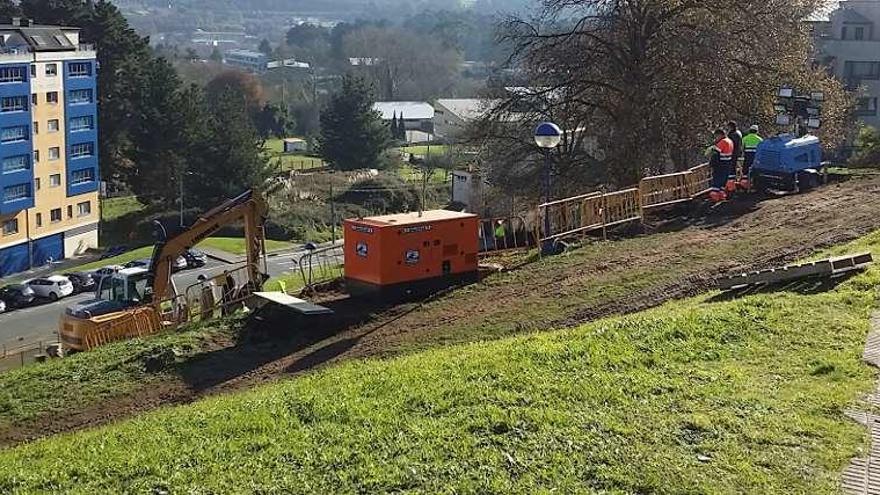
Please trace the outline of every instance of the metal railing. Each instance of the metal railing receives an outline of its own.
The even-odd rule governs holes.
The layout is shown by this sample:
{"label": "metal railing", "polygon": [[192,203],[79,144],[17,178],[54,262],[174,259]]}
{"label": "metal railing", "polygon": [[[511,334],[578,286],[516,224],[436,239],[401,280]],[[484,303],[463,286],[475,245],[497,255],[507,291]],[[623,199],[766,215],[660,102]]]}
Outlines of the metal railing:
{"label": "metal railing", "polygon": [[479,253],[488,253],[514,249],[527,248],[536,245],[534,222],[529,223],[523,215],[517,215],[506,217],[499,217],[480,220],[479,237]]}
{"label": "metal railing", "polygon": [[6,344],[0,345],[0,373],[15,369],[40,361],[46,354],[46,352],[50,345],[57,344],[57,339],[52,340],[41,340],[24,344],[18,344],[14,346]]}
{"label": "metal railing", "polygon": [[343,246],[333,245],[308,251],[299,257],[298,264],[303,283],[303,292],[314,292],[316,284],[330,281],[343,276],[344,255]]}

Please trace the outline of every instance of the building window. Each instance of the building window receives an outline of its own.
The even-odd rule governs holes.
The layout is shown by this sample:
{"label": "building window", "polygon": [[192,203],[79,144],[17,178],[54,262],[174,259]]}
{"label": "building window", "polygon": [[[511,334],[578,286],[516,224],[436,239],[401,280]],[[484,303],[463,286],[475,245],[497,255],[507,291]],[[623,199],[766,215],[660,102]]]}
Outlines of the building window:
{"label": "building window", "polygon": [[30,67],[30,74],[31,78],[36,78],[37,74],[37,69],[36,64],[31,64]]}
{"label": "building window", "polygon": [[16,184],[18,185],[8,186],[4,188],[4,202],[9,202],[17,200],[24,199],[30,197],[30,193],[28,184]]}
{"label": "building window", "polygon": [[61,184],[61,175],[59,174],[53,174],[49,176],[50,182],[50,184],[49,182],[50,187],[59,187]]}
{"label": "building window", "polygon": [[13,235],[18,233],[19,229],[18,222],[18,218],[12,219],[3,222],[3,235]]}
{"label": "building window", "polygon": [[68,205],[67,208],[67,215],[68,219],[73,218],[73,207],[72,205]]}
{"label": "building window", "polygon": [[70,153],[70,158],[79,158],[92,156],[94,148],[93,143],[79,143],[71,146]]}
{"label": "building window", "polygon": [[877,105],[878,99],[875,97],[864,97],[857,99],[855,110],[856,115],[861,116],[873,116],[877,115]]}
{"label": "building window", "polygon": [[91,204],[89,200],[85,202],[81,202],[77,204],[78,214],[79,217],[91,215]]}
{"label": "building window", "polygon": [[92,103],[93,99],[93,94],[91,89],[80,89],[76,90],[69,91],[68,102],[71,104],[79,104]]}
{"label": "building window", "polygon": [[34,156],[34,163],[38,163],[39,161],[39,152],[38,150],[34,150],[33,154]]}
{"label": "building window", "polygon": [[27,155],[17,155],[19,156],[14,156],[3,158],[2,165],[3,173],[9,173],[24,170],[26,170],[30,168],[29,160]]}
{"label": "building window", "polygon": [[71,185],[76,185],[88,183],[94,181],[94,169],[89,168],[89,169],[76,170],[72,172],[71,181]]}
{"label": "building window", "polygon": [[25,96],[11,96],[9,97],[4,97],[0,98],[0,112],[18,112],[27,110],[27,102],[28,98]]}
{"label": "building window", "polygon": [[41,189],[41,179],[39,178],[35,178],[34,180],[35,190],[38,191]]}
{"label": "building window", "polygon": [[864,27],[855,27],[854,32],[854,40],[864,40]]}
{"label": "building window", "polygon": [[91,64],[87,62],[71,62],[68,67],[69,67],[69,73],[70,77],[86,77],[91,76]]}
{"label": "building window", "polygon": [[33,124],[33,131],[34,135],[37,135],[39,132],[39,126],[38,121],[34,121]]}
{"label": "building window", "polygon": [[6,83],[25,82],[25,72],[23,67],[4,67],[0,69],[0,83]]}
{"label": "building window", "polygon": [[60,158],[60,147],[50,147],[48,150],[48,157],[50,161],[57,160]]}
{"label": "building window", "polygon": [[58,93],[53,91],[54,92],[48,92],[46,93],[46,97],[47,103],[53,104],[57,104],[58,102]]}
{"label": "building window", "polygon": [[27,126],[17,126],[15,127],[8,127],[0,129],[0,142],[7,143],[26,141],[28,137],[29,130]]}
{"label": "building window", "polygon": [[36,106],[38,102],[38,97],[36,93],[33,93],[31,96],[31,102],[32,106]]}
{"label": "building window", "polygon": [[40,213],[36,213],[35,218],[35,222],[37,227],[42,227],[42,214]]}
{"label": "building window", "polygon": [[65,35],[61,34],[57,34],[53,36],[56,41],[61,45],[63,46],[67,46],[72,45],[70,41]]}
{"label": "building window", "polygon": [[57,119],[51,119],[47,122],[47,126],[48,132],[53,133],[58,131],[59,129],[59,120]]}
{"label": "building window", "polygon": [[57,209],[52,209],[50,212],[50,221],[53,223],[60,222],[62,219],[62,213],[60,208],[55,208]]}
{"label": "building window", "polygon": [[72,118],[69,123],[70,128],[70,132],[73,132],[93,129],[93,116],[87,115],[88,116],[83,116]]}
{"label": "building window", "polygon": [[844,77],[848,79],[853,79],[876,80],[880,79],[880,61],[871,62],[855,61],[846,61],[844,64]]}
{"label": "building window", "polygon": [[57,75],[57,64],[53,63],[48,63],[45,67],[45,75],[51,77],[53,77]]}

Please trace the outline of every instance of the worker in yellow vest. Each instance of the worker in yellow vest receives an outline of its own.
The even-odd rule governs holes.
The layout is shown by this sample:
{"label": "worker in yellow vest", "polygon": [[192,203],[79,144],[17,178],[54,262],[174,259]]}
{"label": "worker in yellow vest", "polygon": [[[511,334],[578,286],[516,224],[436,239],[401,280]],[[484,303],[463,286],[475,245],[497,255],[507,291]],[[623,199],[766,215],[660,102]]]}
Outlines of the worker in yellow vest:
{"label": "worker in yellow vest", "polygon": [[760,128],[756,125],[752,125],[743,139],[744,158],[742,174],[742,178],[739,186],[747,190],[750,188],[750,170],[754,162],[758,146],[764,140],[758,133]]}

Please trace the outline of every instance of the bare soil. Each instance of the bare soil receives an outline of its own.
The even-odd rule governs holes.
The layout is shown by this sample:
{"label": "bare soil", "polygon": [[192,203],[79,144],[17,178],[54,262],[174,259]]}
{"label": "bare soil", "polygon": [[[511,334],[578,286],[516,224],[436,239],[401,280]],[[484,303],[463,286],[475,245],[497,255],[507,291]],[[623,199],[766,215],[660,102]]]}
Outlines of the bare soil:
{"label": "bare soil", "polygon": [[267,311],[247,323],[243,341],[217,339],[202,354],[176,365],[173,371],[159,374],[136,392],[99,404],[0,430],[0,447],[55,433],[86,428],[125,418],[166,405],[187,403],[209,395],[243,389],[349,359],[387,356],[435,346],[491,339],[520,333],[569,327],[606,316],[636,312],[673,299],[697,294],[712,288],[716,277],[730,273],[763,268],[795,261],[830,246],[843,243],[880,228],[880,178],[861,178],[829,185],[809,193],[775,198],[746,198],[709,209],[704,205],[691,205],[691,211],[662,212],[636,235],[629,233],[616,239],[586,243],[583,247],[563,255],[526,264],[488,278],[478,284],[448,292],[419,303],[379,306],[374,302],[351,299],[337,294],[325,298],[325,304],[335,310],[335,315],[316,320],[299,319],[288,314]]}

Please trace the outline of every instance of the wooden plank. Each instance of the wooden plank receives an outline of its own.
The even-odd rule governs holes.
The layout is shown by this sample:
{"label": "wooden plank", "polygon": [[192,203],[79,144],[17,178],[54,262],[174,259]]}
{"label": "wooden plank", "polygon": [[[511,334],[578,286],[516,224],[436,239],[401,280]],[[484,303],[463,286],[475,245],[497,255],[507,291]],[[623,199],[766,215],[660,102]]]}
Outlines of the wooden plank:
{"label": "wooden plank", "polygon": [[867,267],[873,261],[871,253],[858,253],[860,254],[837,257],[794,265],[790,265],[741,274],[722,278],[717,281],[718,287],[722,290],[736,289],[752,285],[770,284],[816,276],[833,276]]}
{"label": "wooden plank", "polygon": [[263,300],[286,307],[305,315],[318,315],[333,314],[332,310],[292,296],[282,292],[255,292],[254,295]]}

